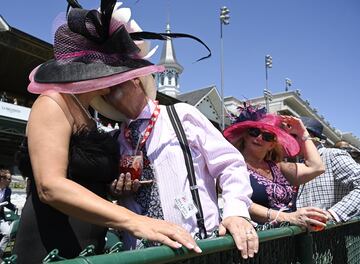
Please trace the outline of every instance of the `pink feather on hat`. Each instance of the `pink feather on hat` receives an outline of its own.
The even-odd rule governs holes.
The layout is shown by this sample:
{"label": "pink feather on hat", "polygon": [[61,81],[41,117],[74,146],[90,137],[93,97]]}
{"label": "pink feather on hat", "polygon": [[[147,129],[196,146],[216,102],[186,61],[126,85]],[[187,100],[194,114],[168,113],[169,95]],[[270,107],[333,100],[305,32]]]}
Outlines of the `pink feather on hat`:
{"label": "pink feather on hat", "polygon": [[236,117],[234,123],[230,126],[224,130],[223,134],[228,141],[233,144],[238,140],[241,134],[249,128],[257,128],[268,131],[275,134],[278,142],[282,147],[287,155],[292,157],[297,155],[300,151],[300,147],[296,139],[291,135],[281,128],[282,124],[282,120],[281,117],[275,114],[267,114],[265,108],[260,108],[249,105],[244,102],[244,107],[240,107],[240,113],[238,117]]}

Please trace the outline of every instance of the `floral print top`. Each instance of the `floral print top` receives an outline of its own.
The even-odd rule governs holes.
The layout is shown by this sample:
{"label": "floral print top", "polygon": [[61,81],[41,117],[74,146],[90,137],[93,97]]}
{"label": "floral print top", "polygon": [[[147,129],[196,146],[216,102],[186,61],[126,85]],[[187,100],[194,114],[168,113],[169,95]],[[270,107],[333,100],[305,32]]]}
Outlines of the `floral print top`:
{"label": "floral print top", "polygon": [[253,202],[272,209],[278,210],[282,208],[286,211],[296,211],[296,193],[293,188],[284,176],[277,165],[271,161],[267,161],[272,174],[273,179],[269,179],[263,176],[249,166],[248,167],[249,172],[250,176],[251,185],[253,189],[252,200]]}

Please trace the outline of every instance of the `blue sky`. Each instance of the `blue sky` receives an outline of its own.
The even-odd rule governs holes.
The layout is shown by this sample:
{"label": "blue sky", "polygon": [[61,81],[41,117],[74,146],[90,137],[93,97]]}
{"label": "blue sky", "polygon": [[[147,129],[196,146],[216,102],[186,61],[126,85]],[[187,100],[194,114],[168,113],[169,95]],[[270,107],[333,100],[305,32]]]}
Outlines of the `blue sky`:
{"label": "blue sky", "polygon": [[[308,100],[331,125],[344,132],[351,132],[360,138],[359,105],[360,107],[360,2],[356,0],[239,0],[226,1],[214,0],[183,1],[157,0],[124,1],[124,6],[131,7],[134,18],[145,31],[163,31],[169,18],[172,31],[192,34],[202,39],[212,49],[212,58],[194,64],[196,59],[206,54],[206,50],[192,40],[178,39],[174,41],[178,61],[185,68],[180,80],[181,91],[185,92],[213,85],[220,87],[220,28],[219,17],[220,7],[226,5],[230,10],[230,24],[224,27],[224,96],[234,96],[241,99],[261,96],[265,85],[264,55],[269,54],[273,57],[273,67],[269,72],[269,88],[274,93],[284,90],[285,78],[290,78],[293,83],[292,89],[300,89],[303,99]],[[3,1],[0,13],[10,25],[46,41],[52,43],[51,34],[52,21],[58,13],[66,9],[66,0],[19,0],[17,1]],[[86,7],[96,7],[100,1],[88,0],[78,1]],[[159,54],[151,59],[154,63],[158,62]]]}

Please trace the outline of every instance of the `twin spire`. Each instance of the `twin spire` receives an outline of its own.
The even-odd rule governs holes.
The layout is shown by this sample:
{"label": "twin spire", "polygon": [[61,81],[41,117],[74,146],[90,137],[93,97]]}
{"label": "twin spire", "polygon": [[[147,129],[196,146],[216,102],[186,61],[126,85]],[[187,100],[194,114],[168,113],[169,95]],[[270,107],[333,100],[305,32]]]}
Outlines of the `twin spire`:
{"label": "twin spire", "polygon": [[[179,87],[179,76],[183,71],[183,67],[178,63],[172,41],[172,38],[168,38],[164,43],[161,56],[160,61],[157,65],[162,65],[165,67],[165,71],[157,74],[157,79],[158,91],[175,98],[180,94]],[[169,22],[166,27],[166,33],[171,33]]]}

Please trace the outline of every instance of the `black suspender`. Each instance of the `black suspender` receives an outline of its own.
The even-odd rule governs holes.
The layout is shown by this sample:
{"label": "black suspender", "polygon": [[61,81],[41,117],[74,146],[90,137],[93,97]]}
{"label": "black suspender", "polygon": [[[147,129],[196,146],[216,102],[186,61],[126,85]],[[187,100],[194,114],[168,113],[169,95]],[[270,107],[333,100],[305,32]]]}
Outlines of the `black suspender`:
{"label": "black suspender", "polygon": [[196,185],[196,181],[193,163],[191,154],[187,139],[184,131],[176,111],[174,105],[169,105],[171,106],[166,106],[169,117],[178,139],[181,147],[183,151],[186,167],[188,172],[187,176],[189,181],[190,189],[194,203],[198,210],[196,214],[198,228],[200,232],[195,235],[200,239],[207,238],[207,234],[204,222],[204,218],[200,199],[198,190],[198,186]]}

